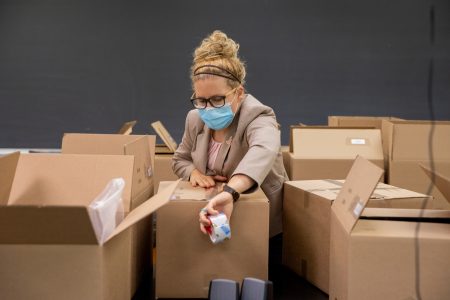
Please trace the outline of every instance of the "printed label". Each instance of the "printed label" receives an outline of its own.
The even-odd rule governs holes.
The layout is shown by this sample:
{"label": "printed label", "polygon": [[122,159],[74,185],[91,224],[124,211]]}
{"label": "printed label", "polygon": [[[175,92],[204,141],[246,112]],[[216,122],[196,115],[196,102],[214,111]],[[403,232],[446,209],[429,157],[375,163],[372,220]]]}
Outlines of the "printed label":
{"label": "printed label", "polygon": [[361,139],[355,138],[356,139],[351,139],[351,144],[354,145],[364,145],[366,144],[366,140],[365,139]]}

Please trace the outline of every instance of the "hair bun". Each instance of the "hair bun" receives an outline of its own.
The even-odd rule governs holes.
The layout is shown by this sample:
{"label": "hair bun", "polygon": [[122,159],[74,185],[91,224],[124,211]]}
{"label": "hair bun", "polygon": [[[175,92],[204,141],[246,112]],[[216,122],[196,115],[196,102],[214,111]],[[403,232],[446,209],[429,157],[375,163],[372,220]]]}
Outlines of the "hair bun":
{"label": "hair bun", "polygon": [[235,41],[231,39],[224,33],[222,31],[216,30],[203,40],[200,46],[195,50],[194,57],[194,62],[202,61],[207,60],[212,60],[221,58],[226,59],[237,58],[239,46]]}

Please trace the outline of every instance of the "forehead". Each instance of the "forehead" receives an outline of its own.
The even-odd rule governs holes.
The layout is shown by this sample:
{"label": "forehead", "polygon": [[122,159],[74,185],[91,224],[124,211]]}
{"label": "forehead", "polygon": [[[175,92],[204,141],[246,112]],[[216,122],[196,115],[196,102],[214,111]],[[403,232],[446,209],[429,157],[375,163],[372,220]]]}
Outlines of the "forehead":
{"label": "forehead", "polygon": [[206,75],[205,77],[199,78],[195,81],[193,85],[195,94],[202,97],[208,97],[213,95],[224,94],[230,89],[225,78],[220,77],[211,75],[210,76]]}

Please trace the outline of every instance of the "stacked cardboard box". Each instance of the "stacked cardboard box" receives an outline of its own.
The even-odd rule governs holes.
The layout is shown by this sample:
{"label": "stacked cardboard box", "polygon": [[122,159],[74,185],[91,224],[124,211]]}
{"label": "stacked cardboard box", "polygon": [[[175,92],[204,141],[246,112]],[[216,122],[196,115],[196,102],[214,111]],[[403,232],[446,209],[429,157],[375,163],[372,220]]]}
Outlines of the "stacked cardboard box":
{"label": "stacked cardboard box", "polygon": [[388,174],[387,179],[390,184],[415,191],[432,195],[435,199],[435,208],[442,208],[449,209],[450,206],[443,195],[434,185],[421,168],[420,164],[432,169],[442,164],[450,163],[450,122],[444,121],[388,121],[384,120],[382,125],[385,136],[385,151],[388,162]]}
{"label": "stacked cardboard box", "polygon": [[146,202],[128,214],[103,245],[99,244],[89,217],[87,206],[104,188],[111,179],[121,177],[125,182],[123,200],[124,208],[130,210],[132,198],[133,157],[121,155],[80,155],[24,154],[15,153],[0,158],[0,289],[2,299],[131,299],[131,291],[132,233],[130,228],[168,201],[171,191],[163,193]]}
{"label": "stacked cardboard box", "polygon": [[289,176],[290,180],[325,179],[341,179],[345,178],[352,165],[353,161],[357,155],[361,155],[379,166],[383,168],[384,165],[380,129],[356,128],[322,127],[303,126],[291,126],[290,163],[290,171]]}
{"label": "stacked cardboard box", "polygon": [[261,279],[267,279],[268,273],[269,204],[268,200],[261,190],[251,194],[242,194],[239,200],[235,203],[230,222],[231,228],[231,239],[219,244],[212,244],[208,236],[201,233],[198,220],[200,209],[205,206],[207,196],[203,188],[193,187],[187,182],[181,182],[168,205],[159,210],[157,214],[156,269],[156,298],[207,298],[210,280],[218,278],[225,278],[240,282],[246,277],[255,277]]}
{"label": "stacked cardboard box", "polygon": [[344,300],[351,299],[447,299],[450,294],[450,260],[448,259],[450,251],[450,211],[436,210],[370,209],[366,209],[365,219],[359,218],[383,171],[365,160],[358,158],[337,198],[332,204],[330,254],[330,299]]}
{"label": "stacked cardboard box", "polygon": [[[344,180],[306,180],[304,181],[292,181],[286,182],[284,187],[283,234],[283,264],[291,269],[325,292],[329,293],[329,266],[330,244],[330,224],[331,206],[342,188]],[[367,205],[371,207],[404,208],[411,208],[432,207],[432,197],[381,183],[379,182]]]}
{"label": "stacked cardboard box", "polygon": [[[134,209],[152,196],[154,190],[153,179],[154,169],[153,165],[155,146],[155,136],[139,135],[99,134],[77,134],[73,133],[64,135],[61,150],[62,154],[87,154],[120,155],[131,156],[133,159],[133,173],[131,189],[131,199],[130,206],[126,208],[126,213]],[[132,240],[129,246],[132,252],[131,275],[132,276],[130,290],[133,296],[144,276],[151,274],[152,263],[150,255],[153,243],[151,228],[152,217],[150,216],[132,228]]]}

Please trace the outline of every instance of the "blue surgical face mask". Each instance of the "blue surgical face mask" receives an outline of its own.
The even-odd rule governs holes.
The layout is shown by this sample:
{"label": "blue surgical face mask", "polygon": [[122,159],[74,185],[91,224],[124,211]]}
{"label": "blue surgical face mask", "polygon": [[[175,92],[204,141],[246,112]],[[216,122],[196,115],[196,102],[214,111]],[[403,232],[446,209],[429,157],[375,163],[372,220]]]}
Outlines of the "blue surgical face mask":
{"label": "blue surgical face mask", "polygon": [[216,130],[220,130],[226,128],[230,125],[234,118],[234,114],[231,108],[231,104],[235,99],[229,103],[227,103],[223,106],[219,108],[208,107],[204,109],[198,109],[201,118],[206,125],[211,129]]}

